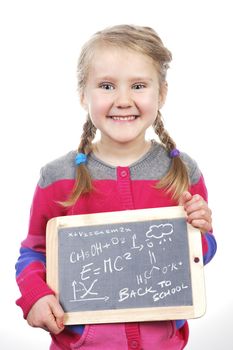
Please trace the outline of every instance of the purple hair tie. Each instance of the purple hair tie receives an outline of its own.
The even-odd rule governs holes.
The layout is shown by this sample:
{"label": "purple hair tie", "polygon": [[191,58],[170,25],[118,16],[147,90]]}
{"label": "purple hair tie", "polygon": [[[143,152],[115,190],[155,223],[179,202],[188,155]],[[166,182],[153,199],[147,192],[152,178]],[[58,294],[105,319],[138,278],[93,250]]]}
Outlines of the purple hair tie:
{"label": "purple hair tie", "polygon": [[173,158],[181,156],[180,155],[180,151],[178,149],[174,148],[175,149],[171,150],[169,154],[170,158]]}
{"label": "purple hair tie", "polygon": [[87,156],[83,153],[78,153],[75,158],[75,163],[78,167],[80,164],[85,164],[87,160]]}

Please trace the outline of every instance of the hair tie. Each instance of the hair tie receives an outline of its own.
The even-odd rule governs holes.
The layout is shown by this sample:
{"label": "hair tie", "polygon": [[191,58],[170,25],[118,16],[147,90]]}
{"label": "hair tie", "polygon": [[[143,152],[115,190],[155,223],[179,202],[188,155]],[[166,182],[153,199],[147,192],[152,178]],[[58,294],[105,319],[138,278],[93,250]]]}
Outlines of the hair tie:
{"label": "hair tie", "polygon": [[171,150],[169,154],[170,158],[173,158],[181,156],[180,155],[180,151],[178,149],[174,148],[175,149]]}
{"label": "hair tie", "polygon": [[80,164],[85,164],[87,160],[87,155],[86,155],[83,153],[78,153],[75,158],[75,163],[78,167]]}

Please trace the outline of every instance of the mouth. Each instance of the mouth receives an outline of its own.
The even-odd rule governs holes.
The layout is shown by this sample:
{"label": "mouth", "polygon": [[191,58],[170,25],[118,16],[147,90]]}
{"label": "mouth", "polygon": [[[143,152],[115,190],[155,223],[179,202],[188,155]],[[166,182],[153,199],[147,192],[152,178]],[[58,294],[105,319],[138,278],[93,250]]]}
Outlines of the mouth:
{"label": "mouth", "polygon": [[138,118],[140,116],[136,115],[129,115],[125,116],[110,116],[108,117],[115,121],[132,121]]}

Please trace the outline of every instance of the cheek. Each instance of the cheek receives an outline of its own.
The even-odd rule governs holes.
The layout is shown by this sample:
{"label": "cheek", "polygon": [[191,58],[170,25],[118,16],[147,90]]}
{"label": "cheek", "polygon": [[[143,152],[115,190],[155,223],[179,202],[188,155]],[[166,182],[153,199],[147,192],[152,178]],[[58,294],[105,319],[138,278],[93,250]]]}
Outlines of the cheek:
{"label": "cheek", "polygon": [[151,113],[155,114],[157,112],[158,108],[158,96],[155,94],[149,94],[151,95],[144,96],[138,101],[138,105],[143,112],[146,113]]}
{"label": "cheek", "polygon": [[105,116],[109,110],[111,106],[111,102],[105,97],[97,95],[93,95],[91,99],[89,101],[89,105],[88,107],[90,115],[94,118],[98,118],[104,115]]}

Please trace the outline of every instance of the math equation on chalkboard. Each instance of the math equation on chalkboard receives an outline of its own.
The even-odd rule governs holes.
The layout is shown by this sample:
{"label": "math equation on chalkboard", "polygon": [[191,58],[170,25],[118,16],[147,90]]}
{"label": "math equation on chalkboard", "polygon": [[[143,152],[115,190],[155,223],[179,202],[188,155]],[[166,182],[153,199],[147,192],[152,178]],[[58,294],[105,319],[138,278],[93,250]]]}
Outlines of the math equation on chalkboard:
{"label": "math equation on chalkboard", "polygon": [[137,222],[130,222],[89,226],[58,228],[58,262],[59,298],[62,306],[66,312],[136,308],[189,305],[193,304],[190,269],[189,248],[187,233],[187,223],[185,218],[174,218],[170,220],[166,219]]}

